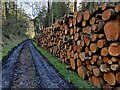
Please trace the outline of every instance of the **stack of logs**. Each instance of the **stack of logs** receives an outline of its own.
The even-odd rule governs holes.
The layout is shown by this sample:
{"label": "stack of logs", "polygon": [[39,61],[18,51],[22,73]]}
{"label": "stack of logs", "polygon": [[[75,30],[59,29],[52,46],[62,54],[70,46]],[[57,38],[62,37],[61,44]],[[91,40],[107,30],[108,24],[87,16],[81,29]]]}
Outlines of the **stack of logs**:
{"label": "stack of logs", "polygon": [[66,63],[66,68],[71,68],[78,73],[79,76],[84,79],[87,80],[94,85],[98,87],[102,87],[104,90],[106,89],[108,90],[114,88],[112,89],[120,90],[120,3],[119,3],[115,5],[104,3],[104,4],[100,6],[96,6],[96,8],[92,11],[88,10],[84,10],[80,12],[69,13],[69,15],[66,15],[54,23],[54,24],[47,28],[44,28],[41,32],[38,41],[41,46],[52,54],[58,57],[59,57],[62,62]]}

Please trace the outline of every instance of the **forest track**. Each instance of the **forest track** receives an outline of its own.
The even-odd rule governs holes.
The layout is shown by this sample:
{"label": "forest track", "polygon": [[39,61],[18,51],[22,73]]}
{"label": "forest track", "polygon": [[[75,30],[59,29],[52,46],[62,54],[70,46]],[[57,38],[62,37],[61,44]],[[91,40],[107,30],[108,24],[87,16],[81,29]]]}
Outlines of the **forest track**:
{"label": "forest track", "polygon": [[48,63],[47,59],[44,58],[36,49],[32,43],[32,40],[27,40],[18,46],[9,57],[7,61],[3,67],[2,68],[2,87],[3,89],[14,88],[70,88],[75,88],[74,85],[64,79],[62,75],[60,75],[56,69],[50,64]]}

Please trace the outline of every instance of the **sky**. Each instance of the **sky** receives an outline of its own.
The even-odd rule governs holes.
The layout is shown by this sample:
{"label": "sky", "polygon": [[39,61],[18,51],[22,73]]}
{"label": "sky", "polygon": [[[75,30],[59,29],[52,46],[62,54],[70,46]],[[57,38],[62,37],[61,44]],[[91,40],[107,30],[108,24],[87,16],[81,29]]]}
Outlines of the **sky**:
{"label": "sky", "polygon": [[[48,0],[17,0],[18,4],[17,2],[19,8],[20,6],[20,2],[41,2],[43,6],[44,5],[47,5],[47,2]],[[25,13],[31,15],[30,17],[33,19],[34,17],[32,15],[32,8],[27,5],[23,5],[22,7],[25,11]],[[49,0],[51,3],[52,1],[57,2],[64,2],[69,1],[73,2],[75,0]],[[82,0],[77,0],[78,4],[79,6],[79,4],[81,1]]]}

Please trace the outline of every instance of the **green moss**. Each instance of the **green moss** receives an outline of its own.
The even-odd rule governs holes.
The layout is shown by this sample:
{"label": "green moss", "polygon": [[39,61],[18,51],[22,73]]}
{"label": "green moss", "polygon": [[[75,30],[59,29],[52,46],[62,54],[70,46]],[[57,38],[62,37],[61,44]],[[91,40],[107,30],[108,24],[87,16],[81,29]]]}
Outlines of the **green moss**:
{"label": "green moss", "polygon": [[83,88],[88,90],[92,88],[96,89],[94,90],[99,89],[95,87],[84,80],[79,77],[76,73],[71,70],[67,70],[66,67],[67,66],[63,63],[60,63],[59,59],[46,51],[40,47],[38,46],[36,42],[34,42],[35,47],[36,47],[41,54],[48,59],[48,60],[59,72],[60,73],[65,77],[65,79],[71,82],[78,88],[82,88],[83,90]]}
{"label": "green moss", "polygon": [[13,50],[11,49],[13,48],[26,39],[28,38],[26,37],[19,36],[9,35],[10,37],[10,39],[4,37],[3,40],[4,44],[2,48],[2,56],[1,54],[0,60],[4,59],[2,58],[5,57],[7,54],[8,56],[9,51]]}

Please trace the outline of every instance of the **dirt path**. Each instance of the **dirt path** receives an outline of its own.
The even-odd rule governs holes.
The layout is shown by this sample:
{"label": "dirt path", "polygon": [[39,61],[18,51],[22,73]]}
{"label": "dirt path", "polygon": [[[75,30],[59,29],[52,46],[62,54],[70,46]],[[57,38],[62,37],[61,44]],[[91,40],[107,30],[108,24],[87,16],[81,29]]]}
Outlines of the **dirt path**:
{"label": "dirt path", "polygon": [[16,48],[6,61],[6,62],[2,69],[3,73],[2,74],[2,85],[3,89],[10,88],[22,88],[26,89],[31,88],[40,88],[44,89],[51,88],[70,88],[75,88],[74,85],[64,79],[62,75],[60,75],[58,71],[50,64],[49,63],[36,49],[33,45],[31,40],[28,40]]}
{"label": "dirt path", "polygon": [[39,86],[39,76],[37,75],[35,67],[34,62],[31,55],[29,51],[29,46],[27,42],[22,49],[19,56],[19,60],[17,64],[16,62],[15,68],[16,66],[14,75],[13,80],[12,87],[10,88],[39,88],[40,84]]}

